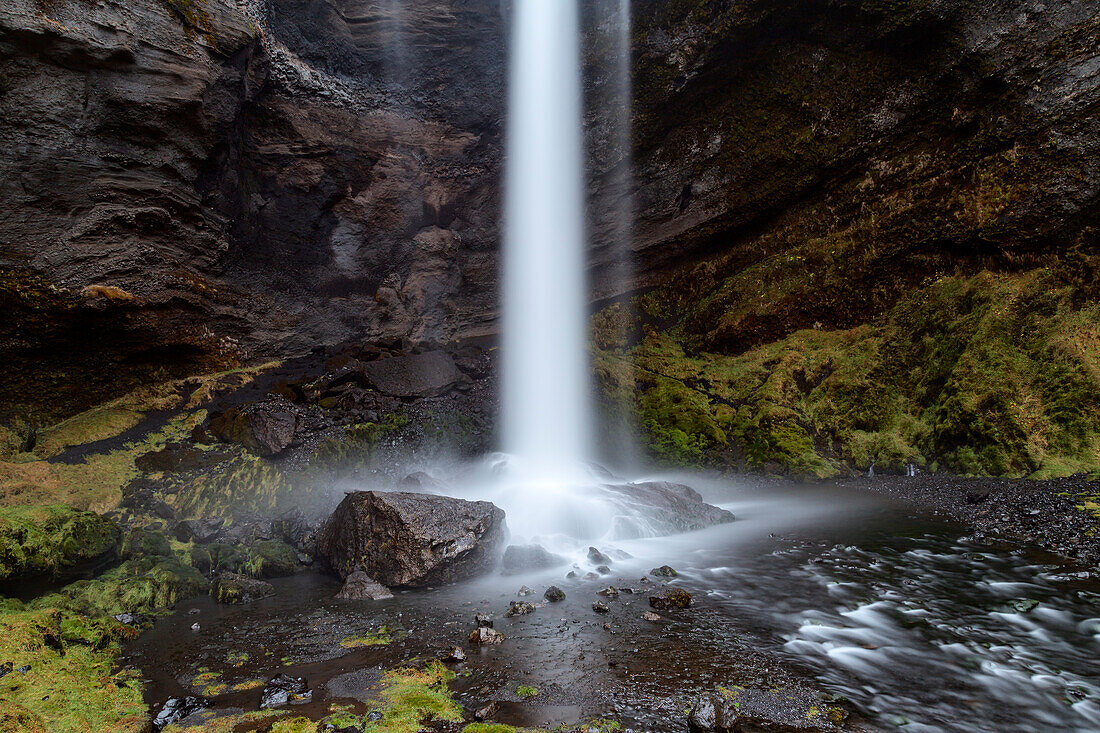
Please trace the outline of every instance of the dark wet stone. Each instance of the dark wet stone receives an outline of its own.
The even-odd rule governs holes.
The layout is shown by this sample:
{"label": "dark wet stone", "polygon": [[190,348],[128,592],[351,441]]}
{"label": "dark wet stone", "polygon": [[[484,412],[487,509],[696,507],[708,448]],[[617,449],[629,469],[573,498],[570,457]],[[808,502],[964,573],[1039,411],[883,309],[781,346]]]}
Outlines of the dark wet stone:
{"label": "dark wet stone", "polygon": [[566,594],[558,586],[551,586],[545,591],[544,596],[545,599],[553,603],[559,602],[565,600]]}
{"label": "dark wet stone", "polygon": [[678,572],[669,565],[664,565],[659,567],[651,569],[649,574],[655,577],[662,577],[666,578],[678,576]]}
{"label": "dark wet stone", "polygon": [[566,578],[569,579],[573,579],[577,577],[577,572],[572,570],[567,573]]}
{"label": "dark wet stone", "polygon": [[261,402],[248,403],[228,410],[213,417],[209,426],[210,432],[223,442],[239,444],[259,456],[271,456],[279,454],[293,443],[299,422],[298,408],[284,398],[273,396]]}
{"label": "dark wet stone", "polygon": [[312,692],[307,689],[306,681],[302,678],[292,677],[286,674],[280,674],[267,683],[261,694],[260,709],[267,709],[280,707],[289,704],[303,704],[312,701]]}
{"label": "dark wet stone", "polygon": [[213,703],[209,700],[201,697],[186,696],[181,698],[172,698],[168,700],[154,718],[152,724],[153,730],[158,731],[191,715],[207,708]]}
{"label": "dark wet stone", "polygon": [[608,565],[611,561],[610,557],[603,553],[595,547],[589,547],[587,555],[589,561],[594,564],[603,565]]}
{"label": "dark wet stone", "polygon": [[221,529],[224,524],[224,519],[220,518],[202,518],[204,519],[185,520],[178,523],[175,529],[176,538],[182,542],[194,542],[198,544],[206,544],[214,542],[218,537]]}
{"label": "dark wet stone", "polygon": [[369,386],[386,395],[402,398],[418,398],[438,396],[452,389],[463,377],[451,357],[443,351],[432,351],[421,354],[385,358],[363,364],[359,368]]}
{"label": "dark wet stone", "polygon": [[604,565],[601,565],[596,568],[596,572],[602,575],[610,575],[612,572],[608,566]]}
{"label": "dark wet stone", "polygon": [[465,662],[467,658],[466,652],[460,647],[455,646],[451,649],[446,659],[446,661],[457,663]]}
{"label": "dark wet stone", "polygon": [[588,580],[596,580],[600,578],[599,574],[595,572],[587,572],[583,577],[583,579]]}
{"label": "dark wet stone", "polygon": [[522,586],[517,593],[517,596],[522,597],[528,597],[534,594],[534,590],[527,586]]}
{"label": "dark wet stone", "polygon": [[663,618],[657,614],[650,611],[645,611],[642,615],[643,620],[654,622],[660,621]]}
{"label": "dark wet stone", "polygon": [[598,601],[592,604],[592,608],[596,613],[605,614],[610,611],[609,607],[605,603]]}
{"label": "dark wet stone", "polygon": [[479,627],[470,633],[469,640],[470,644],[483,645],[489,645],[500,644],[505,640],[505,636],[501,633],[490,627]]}
{"label": "dark wet stone", "polygon": [[495,701],[491,701],[476,711],[474,717],[479,721],[483,721],[490,720],[498,714],[499,710],[499,705]]}
{"label": "dark wet stone", "polygon": [[532,613],[536,610],[533,604],[523,601],[511,601],[509,608],[505,613],[504,616],[509,618],[521,615],[526,615]]}
{"label": "dark wet stone", "polygon": [[688,725],[691,733],[741,733],[741,725],[738,711],[732,703],[719,694],[701,696],[695,700],[688,717]]}
{"label": "dark wet stone", "polygon": [[502,561],[502,568],[506,574],[514,574],[528,571],[558,567],[568,562],[566,558],[551,553],[540,544],[530,544],[528,545],[510,545],[506,548]]}
{"label": "dark wet stone", "polygon": [[[389,587],[420,586],[466,579],[493,570],[505,537],[504,512],[489,502],[472,502],[448,497],[400,492],[387,493],[367,491],[348,495],[318,533],[317,551],[342,578],[361,566],[374,579]],[[379,542],[378,537],[385,537],[387,542]]]}
{"label": "dark wet stone", "polygon": [[389,599],[394,597],[389,589],[373,580],[366,572],[360,570],[350,574],[345,581],[344,585],[335,597],[340,600],[382,600]]}
{"label": "dark wet stone", "polygon": [[611,598],[612,597],[617,597],[619,594],[619,590],[613,586],[609,586],[596,592],[598,595]]}
{"label": "dark wet stone", "polygon": [[492,618],[489,614],[481,613],[477,613],[475,616],[475,622],[479,628],[493,628],[493,622]]}
{"label": "dark wet stone", "polygon": [[669,589],[659,596],[653,596],[649,597],[649,605],[655,609],[662,610],[684,608],[688,608],[692,603],[692,595],[683,589],[676,588]]}

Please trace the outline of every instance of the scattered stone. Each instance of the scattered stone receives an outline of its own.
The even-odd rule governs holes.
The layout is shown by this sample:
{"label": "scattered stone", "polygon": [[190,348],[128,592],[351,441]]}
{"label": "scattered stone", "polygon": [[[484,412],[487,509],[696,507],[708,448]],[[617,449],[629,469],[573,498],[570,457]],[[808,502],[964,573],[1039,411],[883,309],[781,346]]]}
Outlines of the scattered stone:
{"label": "scattered stone", "polygon": [[566,578],[569,579],[573,579],[577,577],[577,572],[572,570],[567,573]]}
{"label": "scattered stone", "polygon": [[466,652],[460,647],[455,646],[451,649],[446,661],[457,663],[465,662],[467,658]]}
{"label": "scattered stone", "polygon": [[340,600],[382,600],[394,598],[389,589],[373,580],[367,573],[361,570],[357,570],[348,576],[342,588],[335,597]]}
{"label": "scattered stone", "polygon": [[448,497],[413,493],[368,491],[349,494],[317,534],[317,551],[340,576],[345,578],[360,566],[374,579],[388,587],[422,586],[466,579],[493,570],[505,537],[504,512],[489,502],[472,502]]}
{"label": "scattered stone", "polygon": [[678,572],[669,565],[664,565],[659,567],[651,569],[649,574],[655,577],[660,577],[669,578],[678,576]]}
{"label": "scattered stone", "polygon": [[600,578],[598,574],[594,572],[589,572],[585,574],[583,579],[588,580],[596,580]]}
{"label": "scattered stone", "polygon": [[25,665],[16,669],[15,671],[21,674],[25,674],[29,673],[31,669],[31,665]]}
{"label": "scattered stone", "polygon": [[191,628],[192,631],[199,631],[201,628],[200,624],[196,622],[196,623],[192,624],[190,628]]}
{"label": "scattered stone", "polygon": [[509,618],[521,615],[526,615],[534,612],[535,608],[532,604],[524,601],[511,601],[509,608],[505,613],[504,616]]}
{"label": "scattered stone", "polygon": [[594,564],[601,565],[608,565],[612,559],[603,553],[595,547],[589,547],[587,555],[589,561]]}
{"label": "scattered stone", "polygon": [[527,545],[509,545],[505,550],[502,560],[502,568],[505,574],[513,574],[530,571],[558,567],[565,564],[569,560],[558,555],[551,553],[540,544],[531,544]]}
{"label": "scattered stone", "polygon": [[605,614],[610,611],[609,607],[605,603],[598,601],[592,604],[592,608],[596,613]]}
{"label": "scattered stone", "polygon": [[1018,613],[1025,614],[1031,611],[1039,605],[1039,601],[1034,599],[1018,599],[1009,602],[1008,605],[1010,608]]}
{"label": "scattered stone", "polygon": [[0,664],[0,679],[12,672],[14,668],[13,663],[9,661],[2,664]]}
{"label": "scattered stone", "polygon": [[603,624],[603,629],[606,630],[611,630],[613,625],[609,622]]}
{"label": "scattered stone", "polygon": [[610,575],[612,572],[608,566],[605,565],[601,565],[596,568],[596,572],[602,575]]}
{"label": "scattered stone", "polygon": [[613,586],[609,586],[596,592],[598,595],[610,598],[617,597],[620,591]]}
{"label": "scattered stone", "polygon": [[534,590],[524,584],[517,593],[517,596],[522,597],[526,597],[530,596],[534,594]]}
{"label": "scattered stone", "polygon": [[692,601],[692,595],[685,590],[678,588],[666,590],[661,596],[649,596],[649,603],[651,607],[658,610],[679,609],[691,607]]}
{"label": "scattered stone", "polygon": [[544,592],[544,598],[551,603],[559,602],[565,600],[566,595],[558,586],[551,586]]}
{"label": "scattered stone", "polygon": [[493,623],[492,618],[489,614],[481,613],[477,613],[475,616],[475,622],[479,628],[493,628]]}
{"label": "scattered stone", "polygon": [[654,622],[660,621],[663,618],[659,615],[650,611],[645,611],[642,615],[643,620]]}
{"label": "scattered stone", "polygon": [[181,698],[172,698],[167,700],[152,722],[153,730],[158,731],[195,713],[210,707],[212,702],[206,698],[188,696]]}
{"label": "scattered stone", "polygon": [[210,591],[211,596],[220,603],[227,604],[238,604],[249,603],[274,594],[274,588],[270,583],[234,573],[219,573],[211,584]]}
{"label": "scattered stone", "polygon": [[304,704],[312,701],[312,691],[308,690],[306,682],[303,678],[292,677],[286,674],[279,674],[267,683],[261,694],[260,709],[267,709],[280,707],[289,704]]}
{"label": "scattered stone", "polygon": [[506,638],[501,632],[489,627],[479,627],[469,634],[469,643],[479,645],[493,645],[502,643]]}
{"label": "scattered stone", "polygon": [[485,721],[493,718],[499,711],[499,706],[497,702],[492,701],[475,711],[474,717],[479,721]]}

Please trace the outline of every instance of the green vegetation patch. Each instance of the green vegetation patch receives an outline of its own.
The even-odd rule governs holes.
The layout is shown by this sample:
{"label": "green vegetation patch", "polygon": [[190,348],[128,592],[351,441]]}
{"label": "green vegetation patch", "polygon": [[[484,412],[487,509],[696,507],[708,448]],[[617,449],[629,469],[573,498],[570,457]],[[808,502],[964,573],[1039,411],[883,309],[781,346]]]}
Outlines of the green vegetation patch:
{"label": "green vegetation patch", "polygon": [[0,582],[28,575],[54,574],[91,562],[112,552],[118,547],[121,533],[117,526],[109,520],[93,513],[80,511],[64,505],[0,508]]}

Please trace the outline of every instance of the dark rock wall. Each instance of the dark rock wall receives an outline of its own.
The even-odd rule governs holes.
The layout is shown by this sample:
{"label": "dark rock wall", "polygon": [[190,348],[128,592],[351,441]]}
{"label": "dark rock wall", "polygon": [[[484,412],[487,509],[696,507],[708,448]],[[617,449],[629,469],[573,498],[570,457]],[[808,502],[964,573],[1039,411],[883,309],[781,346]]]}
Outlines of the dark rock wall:
{"label": "dark rock wall", "polygon": [[[400,337],[441,342],[495,331],[508,5],[494,0],[269,0],[241,5],[221,0],[59,1],[13,0],[0,9],[0,301],[13,316],[0,327],[0,356],[14,367],[0,383],[6,407],[66,414],[159,375],[302,351],[352,338]],[[848,327],[883,312],[929,274],[956,270],[1017,269],[1080,261],[1094,248],[1099,174],[1097,2],[782,0],[634,0],[634,137],[627,147],[618,139],[615,0],[584,3],[593,289],[599,298],[670,282],[696,346],[735,353],[809,325]],[[639,215],[633,233],[616,223],[631,209]],[[631,269],[621,265],[624,248],[637,255]],[[637,168],[631,179],[623,167],[629,151]]]}

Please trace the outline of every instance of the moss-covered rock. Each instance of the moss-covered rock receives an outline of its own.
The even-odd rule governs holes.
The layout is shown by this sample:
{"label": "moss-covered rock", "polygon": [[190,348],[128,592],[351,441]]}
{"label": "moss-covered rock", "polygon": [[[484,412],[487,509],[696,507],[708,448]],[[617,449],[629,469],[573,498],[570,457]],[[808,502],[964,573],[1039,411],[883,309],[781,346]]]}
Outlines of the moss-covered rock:
{"label": "moss-covered rock", "polygon": [[210,586],[210,595],[220,603],[229,604],[237,604],[248,603],[265,597],[274,593],[274,588],[270,583],[234,573],[220,573]]}
{"label": "moss-covered rock", "polygon": [[93,513],[80,511],[61,505],[35,507],[0,507],[0,583],[31,575],[59,575],[109,558],[117,550],[121,535],[119,528],[109,519]]}
{"label": "moss-covered rock", "polygon": [[34,601],[35,607],[61,607],[90,616],[112,616],[124,613],[153,615],[162,612],[182,600],[206,593],[210,583],[195,568],[182,564],[171,558],[143,557],[129,560],[94,579],[77,581],[44,598]]}
{"label": "moss-covered rock", "polygon": [[287,576],[295,573],[298,568],[297,551],[292,547],[281,541],[272,540],[258,542],[247,548],[247,558],[242,566],[245,573],[254,578],[270,578]]}

